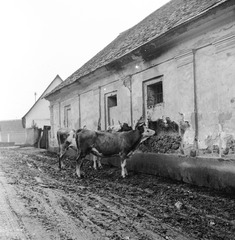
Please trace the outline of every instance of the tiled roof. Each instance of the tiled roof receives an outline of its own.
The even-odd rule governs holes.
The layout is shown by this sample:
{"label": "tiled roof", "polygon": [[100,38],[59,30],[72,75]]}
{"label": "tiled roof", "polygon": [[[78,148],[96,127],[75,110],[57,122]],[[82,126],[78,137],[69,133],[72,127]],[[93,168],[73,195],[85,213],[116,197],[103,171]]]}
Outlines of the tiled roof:
{"label": "tiled roof", "polygon": [[24,130],[21,119],[17,120],[10,120],[0,121],[0,132],[11,132],[24,131]]}
{"label": "tiled roof", "polygon": [[175,27],[181,24],[186,22],[191,19],[223,2],[227,0],[172,0],[148,16],[136,25],[122,33],[107,46],[86,63],[52,91],[49,95],[61,89],[66,86],[71,84],[82,77],[92,72],[101,67],[105,66],[110,63],[124,56],[152,40],[159,37]]}

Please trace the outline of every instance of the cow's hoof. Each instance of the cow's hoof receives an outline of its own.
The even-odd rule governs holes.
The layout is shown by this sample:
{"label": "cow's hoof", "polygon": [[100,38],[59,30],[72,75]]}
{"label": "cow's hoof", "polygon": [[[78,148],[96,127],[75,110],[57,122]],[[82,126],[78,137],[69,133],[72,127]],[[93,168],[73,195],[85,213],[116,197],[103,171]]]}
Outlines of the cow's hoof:
{"label": "cow's hoof", "polygon": [[82,177],[82,175],[75,174],[73,175],[77,176],[78,179],[81,179]]}
{"label": "cow's hoof", "polygon": [[85,173],[83,172],[79,173],[81,174],[76,173],[77,177],[80,179],[85,178]]}

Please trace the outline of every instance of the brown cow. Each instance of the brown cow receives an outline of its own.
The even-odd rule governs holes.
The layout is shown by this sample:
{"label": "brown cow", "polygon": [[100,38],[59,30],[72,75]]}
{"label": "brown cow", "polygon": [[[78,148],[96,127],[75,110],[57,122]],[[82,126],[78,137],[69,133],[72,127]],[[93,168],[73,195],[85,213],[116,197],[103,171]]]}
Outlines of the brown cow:
{"label": "brown cow", "polygon": [[86,129],[81,129],[76,132],[76,142],[78,150],[78,156],[76,160],[76,172],[78,177],[81,178],[81,173],[80,169],[82,165],[84,159],[87,155],[91,153],[99,157],[108,157],[116,155],[119,155],[121,159],[121,164],[122,172],[121,174],[124,179],[127,174],[126,165],[126,160],[136,148],[144,137],[146,139],[156,133],[154,131],[145,127],[144,122],[138,121],[136,125],[135,130],[124,132],[116,132],[112,133],[99,131],[94,131]]}
{"label": "brown cow", "polygon": [[59,148],[59,169],[61,170],[63,167],[64,166],[62,160],[65,154],[70,148],[77,152],[77,148],[75,140],[76,132],[75,130],[66,128],[60,128],[57,132],[57,137]]}
{"label": "brown cow", "polygon": [[[59,148],[59,169],[61,170],[64,166],[62,161],[64,156],[69,149],[72,149],[77,152],[77,148],[75,140],[76,131],[72,129],[66,128],[60,128],[57,132],[57,137]],[[126,123],[121,124],[120,121],[118,125],[109,126],[107,131],[109,132],[122,131],[127,131],[133,129]],[[101,168],[102,166],[100,160],[100,158],[98,158],[95,156],[94,155],[93,162],[93,166],[95,170],[97,169],[97,165],[98,163],[98,168]],[[87,127],[85,126],[82,128],[84,129]]]}
{"label": "brown cow", "polygon": [[[98,123],[98,127],[97,129],[98,131],[114,133],[115,132],[121,132],[128,131],[132,130],[132,127],[128,125],[129,124],[124,122],[123,125],[119,120],[118,123],[120,124],[108,126],[108,129],[104,131],[101,130],[100,121],[99,119]],[[102,168],[100,157],[94,155],[92,156],[93,162],[93,167],[96,171],[97,167],[97,163],[98,164],[98,168]]]}

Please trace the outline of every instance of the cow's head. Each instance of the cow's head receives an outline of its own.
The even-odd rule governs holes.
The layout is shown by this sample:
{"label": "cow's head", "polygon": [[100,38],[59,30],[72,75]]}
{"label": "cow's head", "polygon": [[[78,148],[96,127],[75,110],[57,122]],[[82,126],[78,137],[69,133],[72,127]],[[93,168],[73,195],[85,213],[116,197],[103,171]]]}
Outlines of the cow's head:
{"label": "cow's head", "polygon": [[127,124],[129,123],[123,123],[121,129],[120,128],[119,132],[128,131],[132,130],[132,127]]}
{"label": "cow's head", "polygon": [[144,128],[144,130],[142,134],[141,141],[142,142],[146,140],[150,137],[154,135],[155,133],[155,131],[146,127],[147,126],[143,126]]}
{"label": "cow's head", "polygon": [[137,122],[136,127],[135,125],[135,129],[138,129],[142,135],[141,140],[141,142],[145,141],[148,138],[154,135],[155,133],[155,131],[151,129],[147,128],[144,120],[142,116]]}
{"label": "cow's head", "polygon": [[69,131],[66,141],[71,143],[75,138],[76,134],[76,131],[72,129],[72,130]]}

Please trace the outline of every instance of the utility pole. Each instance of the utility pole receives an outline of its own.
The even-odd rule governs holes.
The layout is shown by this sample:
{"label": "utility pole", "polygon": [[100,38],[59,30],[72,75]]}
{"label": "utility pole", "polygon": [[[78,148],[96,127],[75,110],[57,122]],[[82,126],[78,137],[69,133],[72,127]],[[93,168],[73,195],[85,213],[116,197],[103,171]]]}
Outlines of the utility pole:
{"label": "utility pole", "polygon": [[35,97],[35,101],[36,103],[36,98],[37,94],[36,92],[34,93]]}

